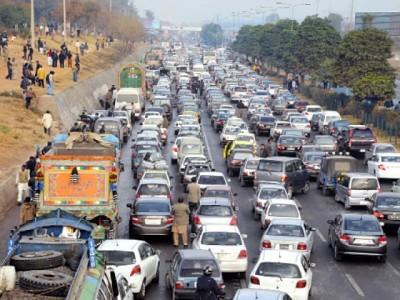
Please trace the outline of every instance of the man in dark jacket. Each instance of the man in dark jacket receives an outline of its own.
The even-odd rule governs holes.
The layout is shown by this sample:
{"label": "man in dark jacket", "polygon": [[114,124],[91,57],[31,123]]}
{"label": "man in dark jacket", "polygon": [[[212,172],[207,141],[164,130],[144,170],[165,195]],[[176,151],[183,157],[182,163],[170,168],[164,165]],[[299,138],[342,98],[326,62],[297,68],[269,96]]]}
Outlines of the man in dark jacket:
{"label": "man in dark jacket", "polygon": [[197,286],[195,294],[195,300],[216,300],[218,296],[222,296],[224,295],[222,291],[218,287],[217,282],[211,276],[213,271],[211,267],[212,266],[206,266],[203,270],[203,275],[198,278],[197,281]]}
{"label": "man in dark jacket", "polygon": [[244,105],[241,99],[237,105],[238,110],[239,108],[239,118],[242,118],[244,111],[245,106]]}

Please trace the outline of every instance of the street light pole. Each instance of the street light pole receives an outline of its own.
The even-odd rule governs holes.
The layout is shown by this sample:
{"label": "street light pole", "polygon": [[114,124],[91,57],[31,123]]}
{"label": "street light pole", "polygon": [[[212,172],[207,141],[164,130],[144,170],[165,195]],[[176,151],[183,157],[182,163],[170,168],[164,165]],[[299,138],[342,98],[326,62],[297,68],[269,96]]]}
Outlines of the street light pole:
{"label": "street light pole", "polygon": [[316,15],[318,18],[319,14],[319,4],[320,0],[316,0],[317,5],[316,8]]}
{"label": "street light pole", "polygon": [[290,6],[292,9],[292,18],[291,31],[293,31],[294,19],[294,8],[298,6],[308,6],[312,4],[307,3],[297,4],[293,4],[281,2],[276,2],[277,4]]}
{"label": "street light pole", "polygon": [[31,20],[30,24],[31,28],[31,42],[33,46],[35,42],[35,34],[34,17],[34,0],[31,0]]}
{"label": "street light pole", "polygon": [[63,41],[66,42],[67,29],[66,26],[66,2],[67,1],[63,0],[63,26],[64,28]]}

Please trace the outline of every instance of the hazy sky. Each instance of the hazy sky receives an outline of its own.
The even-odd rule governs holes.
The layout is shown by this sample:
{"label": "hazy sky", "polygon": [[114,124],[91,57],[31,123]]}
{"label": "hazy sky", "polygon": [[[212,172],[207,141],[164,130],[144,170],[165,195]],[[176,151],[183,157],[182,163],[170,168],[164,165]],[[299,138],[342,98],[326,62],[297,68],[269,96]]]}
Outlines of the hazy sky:
{"label": "hazy sky", "polygon": [[[148,9],[154,12],[156,19],[168,21],[176,25],[198,25],[212,21],[216,22],[218,18],[220,23],[233,22],[232,12],[249,11],[252,9],[257,10],[266,10],[264,17],[274,12],[269,9],[260,7],[276,7],[283,6],[275,3],[278,1],[266,0],[134,0],[135,4],[139,11],[139,15],[144,15],[144,10]],[[308,6],[298,6],[294,8],[294,18],[299,21],[303,20],[305,16],[317,14],[317,2],[319,2],[319,14],[322,18],[330,13],[340,13],[345,19],[350,17],[352,0],[279,0],[282,2],[293,4],[301,4],[308,3],[312,5]],[[354,0],[354,12],[361,12],[400,11],[400,0]],[[262,19],[263,14],[261,13],[252,17],[248,16],[235,19],[236,24],[245,22],[255,24],[255,17],[259,23]],[[281,18],[291,18],[292,12],[291,8],[276,10]]]}

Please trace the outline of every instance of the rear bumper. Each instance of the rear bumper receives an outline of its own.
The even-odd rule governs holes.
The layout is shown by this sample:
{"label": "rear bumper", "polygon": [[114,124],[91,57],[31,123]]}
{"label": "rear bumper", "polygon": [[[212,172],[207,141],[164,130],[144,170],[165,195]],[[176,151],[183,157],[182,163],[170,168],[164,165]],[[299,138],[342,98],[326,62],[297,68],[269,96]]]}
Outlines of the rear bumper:
{"label": "rear bumper", "polygon": [[387,247],[386,245],[379,247],[369,246],[371,247],[365,246],[345,245],[346,244],[338,243],[339,248],[339,252],[346,255],[353,255],[374,256],[382,256],[386,255],[387,251]]}
{"label": "rear bumper", "polygon": [[171,233],[172,224],[171,224],[164,226],[156,227],[156,226],[134,225],[130,224],[130,228],[129,226],[130,232],[134,235],[170,235]]}
{"label": "rear bumper", "polygon": [[226,273],[243,272],[246,272],[248,266],[248,262],[247,259],[238,259],[234,261],[219,261],[219,265],[221,270],[221,272]]}

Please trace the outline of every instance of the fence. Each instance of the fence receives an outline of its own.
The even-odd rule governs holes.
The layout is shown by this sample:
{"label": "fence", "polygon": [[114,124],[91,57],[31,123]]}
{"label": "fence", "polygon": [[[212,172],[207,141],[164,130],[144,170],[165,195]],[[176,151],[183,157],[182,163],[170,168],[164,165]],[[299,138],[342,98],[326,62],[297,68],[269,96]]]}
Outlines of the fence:
{"label": "fence", "polygon": [[390,118],[388,118],[388,114],[384,113],[379,113],[375,115],[372,113],[364,113],[362,117],[362,124],[374,129],[376,132],[378,137],[388,139],[389,142],[397,145],[400,141],[400,128],[399,124],[395,122],[391,122]]}

